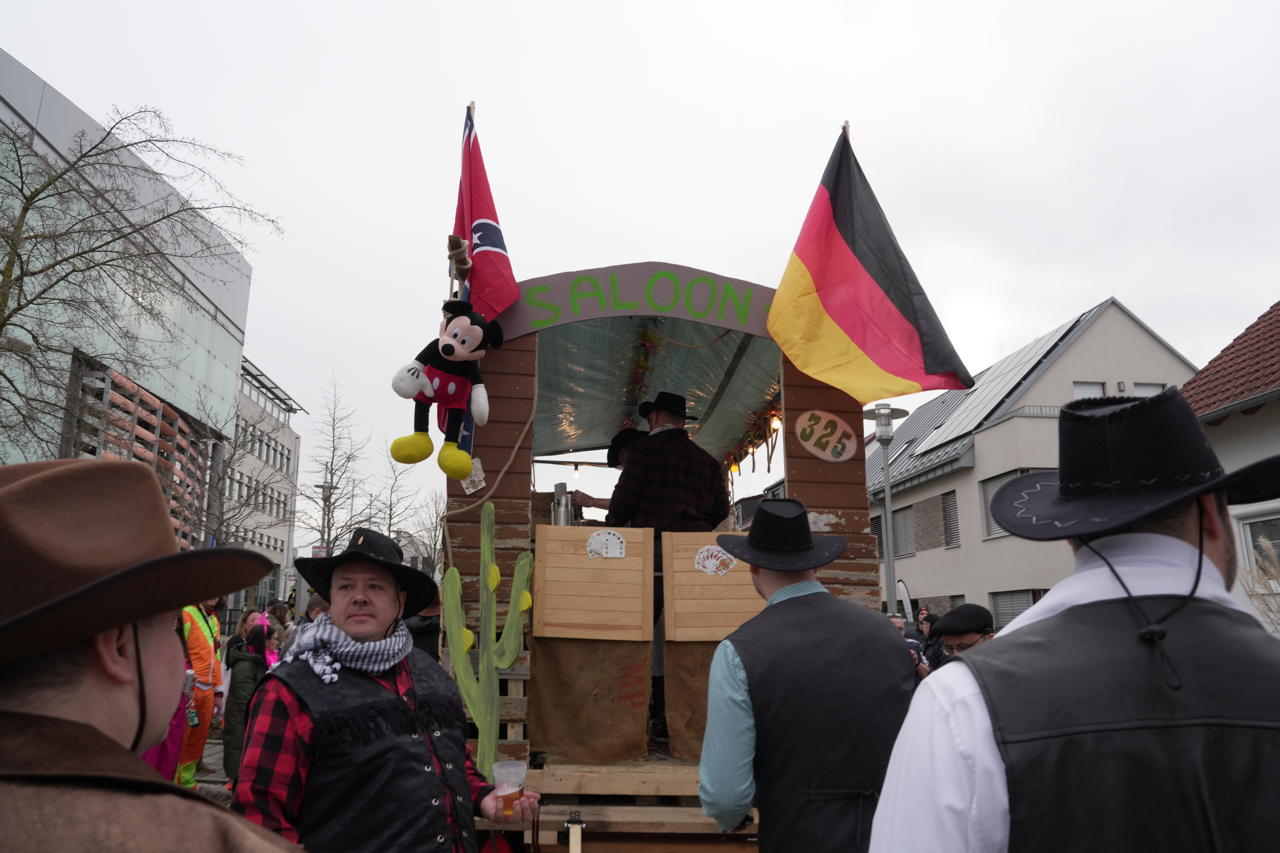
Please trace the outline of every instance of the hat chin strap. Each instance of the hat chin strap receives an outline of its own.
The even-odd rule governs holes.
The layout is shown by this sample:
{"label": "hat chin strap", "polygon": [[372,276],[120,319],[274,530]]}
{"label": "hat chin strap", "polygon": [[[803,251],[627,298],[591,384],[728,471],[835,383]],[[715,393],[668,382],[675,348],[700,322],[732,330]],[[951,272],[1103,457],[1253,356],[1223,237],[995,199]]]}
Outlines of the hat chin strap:
{"label": "hat chin strap", "polygon": [[135,659],[138,676],[138,692],[139,718],[132,743],[129,750],[136,753],[144,733],[146,722],[146,700],[144,676],[140,648],[140,637],[138,625],[135,621],[131,626],[135,645]]}
{"label": "hat chin strap", "polygon": [[1204,506],[1197,499],[1198,539],[1196,572],[1192,588],[1185,596],[1164,615],[1153,621],[1147,614],[1110,561],[1087,540],[1083,544],[1103,561],[1124,591],[1128,602],[1134,608],[1143,626],[1137,634],[1141,640],[1153,643],[1160,657],[1165,673],[1166,684],[1170,689],[1181,690],[1183,683],[1175,666],[1163,645],[1167,630],[1164,624],[1187,605],[1194,598],[1202,575],[1204,551]]}

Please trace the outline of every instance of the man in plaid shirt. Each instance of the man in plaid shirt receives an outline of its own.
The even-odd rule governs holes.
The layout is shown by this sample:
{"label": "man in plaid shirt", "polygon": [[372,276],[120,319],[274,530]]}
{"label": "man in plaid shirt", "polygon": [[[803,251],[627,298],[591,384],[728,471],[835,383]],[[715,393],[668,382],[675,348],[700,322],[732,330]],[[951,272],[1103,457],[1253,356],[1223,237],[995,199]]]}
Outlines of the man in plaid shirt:
{"label": "man in plaid shirt", "polygon": [[[711,531],[727,517],[729,509],[727,493],[720,465],[711,455],[693,443],[683,425],[696,418],[688,416],[685,397],[665,391],[639,406],[639,414],[650,422],[649,434],[629,445],[622,453],[623,469],[610,501],[606,524],[612,525],[655,528],[654,612],[655,622],[662,616],[663,605],[661,533],[666,532],[692,532]],[[662,644],[659,632],[655,632],[653,675],[650,711],[651,732],[660,741],[666,737]]]}
{"label": "man in plaid shirt", "polygon": [[456,686],[439,664],[415,647],[401,615],[427,608],[438,596],[430,576],[402,564],[402,552],[391,538],[359,527],[346,551],[334,557],[296,560],[295,565],[311,586],[331,603],[330,610],[300,630],[284,662],[262,681],[252,701],[233,807],[249,819],[317,853],[425,851],[476,853],[475,815],[494,821],[525,822],[536,812],[539,795],[526,791],[506,816],[493,786],[477,771],[466,743],[466,720]]}

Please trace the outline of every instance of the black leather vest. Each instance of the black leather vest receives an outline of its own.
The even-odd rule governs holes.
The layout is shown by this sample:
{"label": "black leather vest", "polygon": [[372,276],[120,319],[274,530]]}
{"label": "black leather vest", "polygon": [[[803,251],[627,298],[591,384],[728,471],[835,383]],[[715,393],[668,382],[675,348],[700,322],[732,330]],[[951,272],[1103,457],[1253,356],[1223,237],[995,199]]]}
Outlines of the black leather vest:
{"label": "black leather vest", "polygon": [[903,638],[883,616],[829,594],[816,593],[771,604],[728,637],[743,662],[756,726],[756,753],[754,767],[760,823],[760,850],[847,853],[867,850],[873,814],[895,738],[906,713],[916,680]]}
{"label": "black leather vest", "polygon": [[[312,853],[394,853],[398,851],[453,851],[456,833],[467,851],[477,850],[470,792],[465,769],[465,718],[456,686],[441,667],[416,648],[410,653],[416,709],[365,674],[344,668],[336,682],[325,685],[304,660],[296,660],[268,673],[286,683],[299,697],[314,720],[312,760],[297,823],[301,843]],[[448,823],[444,802],[452,799],[454,825]],[[439,758],[441,773],[434,772],[432,750]]]}
{"label": "black leather vest", "polygon": [[[982,689],[1006,771],[1009,793],[1011,853],[1022,851],[1262,851],[1280,847],[1280,643],[1266,633],[1251,616],[1198,598],[1168,622],[1164,647],[1184,686],[1171,690],[1155,645],[1141,638],[1132,607],[1123,599],[1076,606],[962,655]],[[1161,596],[1138,599],[1152,619],[1169,611],[1179,598]]]}

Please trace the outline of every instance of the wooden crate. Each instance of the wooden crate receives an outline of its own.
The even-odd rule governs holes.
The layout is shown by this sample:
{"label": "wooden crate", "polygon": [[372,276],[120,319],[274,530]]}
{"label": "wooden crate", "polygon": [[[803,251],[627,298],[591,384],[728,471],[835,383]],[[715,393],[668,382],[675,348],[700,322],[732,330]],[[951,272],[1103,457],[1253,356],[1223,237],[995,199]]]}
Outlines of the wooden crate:
{"label": "wooden crate", "polygon": [[664,569],[664,637],[667,642],[719,641],[763,609],[765,602],[753,587],[747,564],[738,559],[724,574],[708,573],[696,567],[694,559],[701,548],[716,545],[716,533],[664,533],[662,538]]}
{"label": "wooden crate", "polygon": [[[537,529],[535,565],[533,576],[533,635],[541,637],[642,641],[651,641],[653,636],[653,530],[648,528],[615,528],[539,525]],[[586,550],[587,540],[594,532],[613,529],[626,543],[625,557],[589,557]]]}

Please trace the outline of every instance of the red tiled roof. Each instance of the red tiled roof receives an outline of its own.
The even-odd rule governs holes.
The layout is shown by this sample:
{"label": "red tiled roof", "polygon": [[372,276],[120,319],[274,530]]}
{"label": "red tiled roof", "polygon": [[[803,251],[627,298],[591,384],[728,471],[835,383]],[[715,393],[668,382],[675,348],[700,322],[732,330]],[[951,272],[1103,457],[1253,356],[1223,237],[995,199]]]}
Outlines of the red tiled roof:
{"label": "red tiled roof", "polygon": [[1280,302],[1277,302],[1238,336],[1183,386],[1181,391],[1197,414],[1202,416],[1273,391],[1280,391]]}

